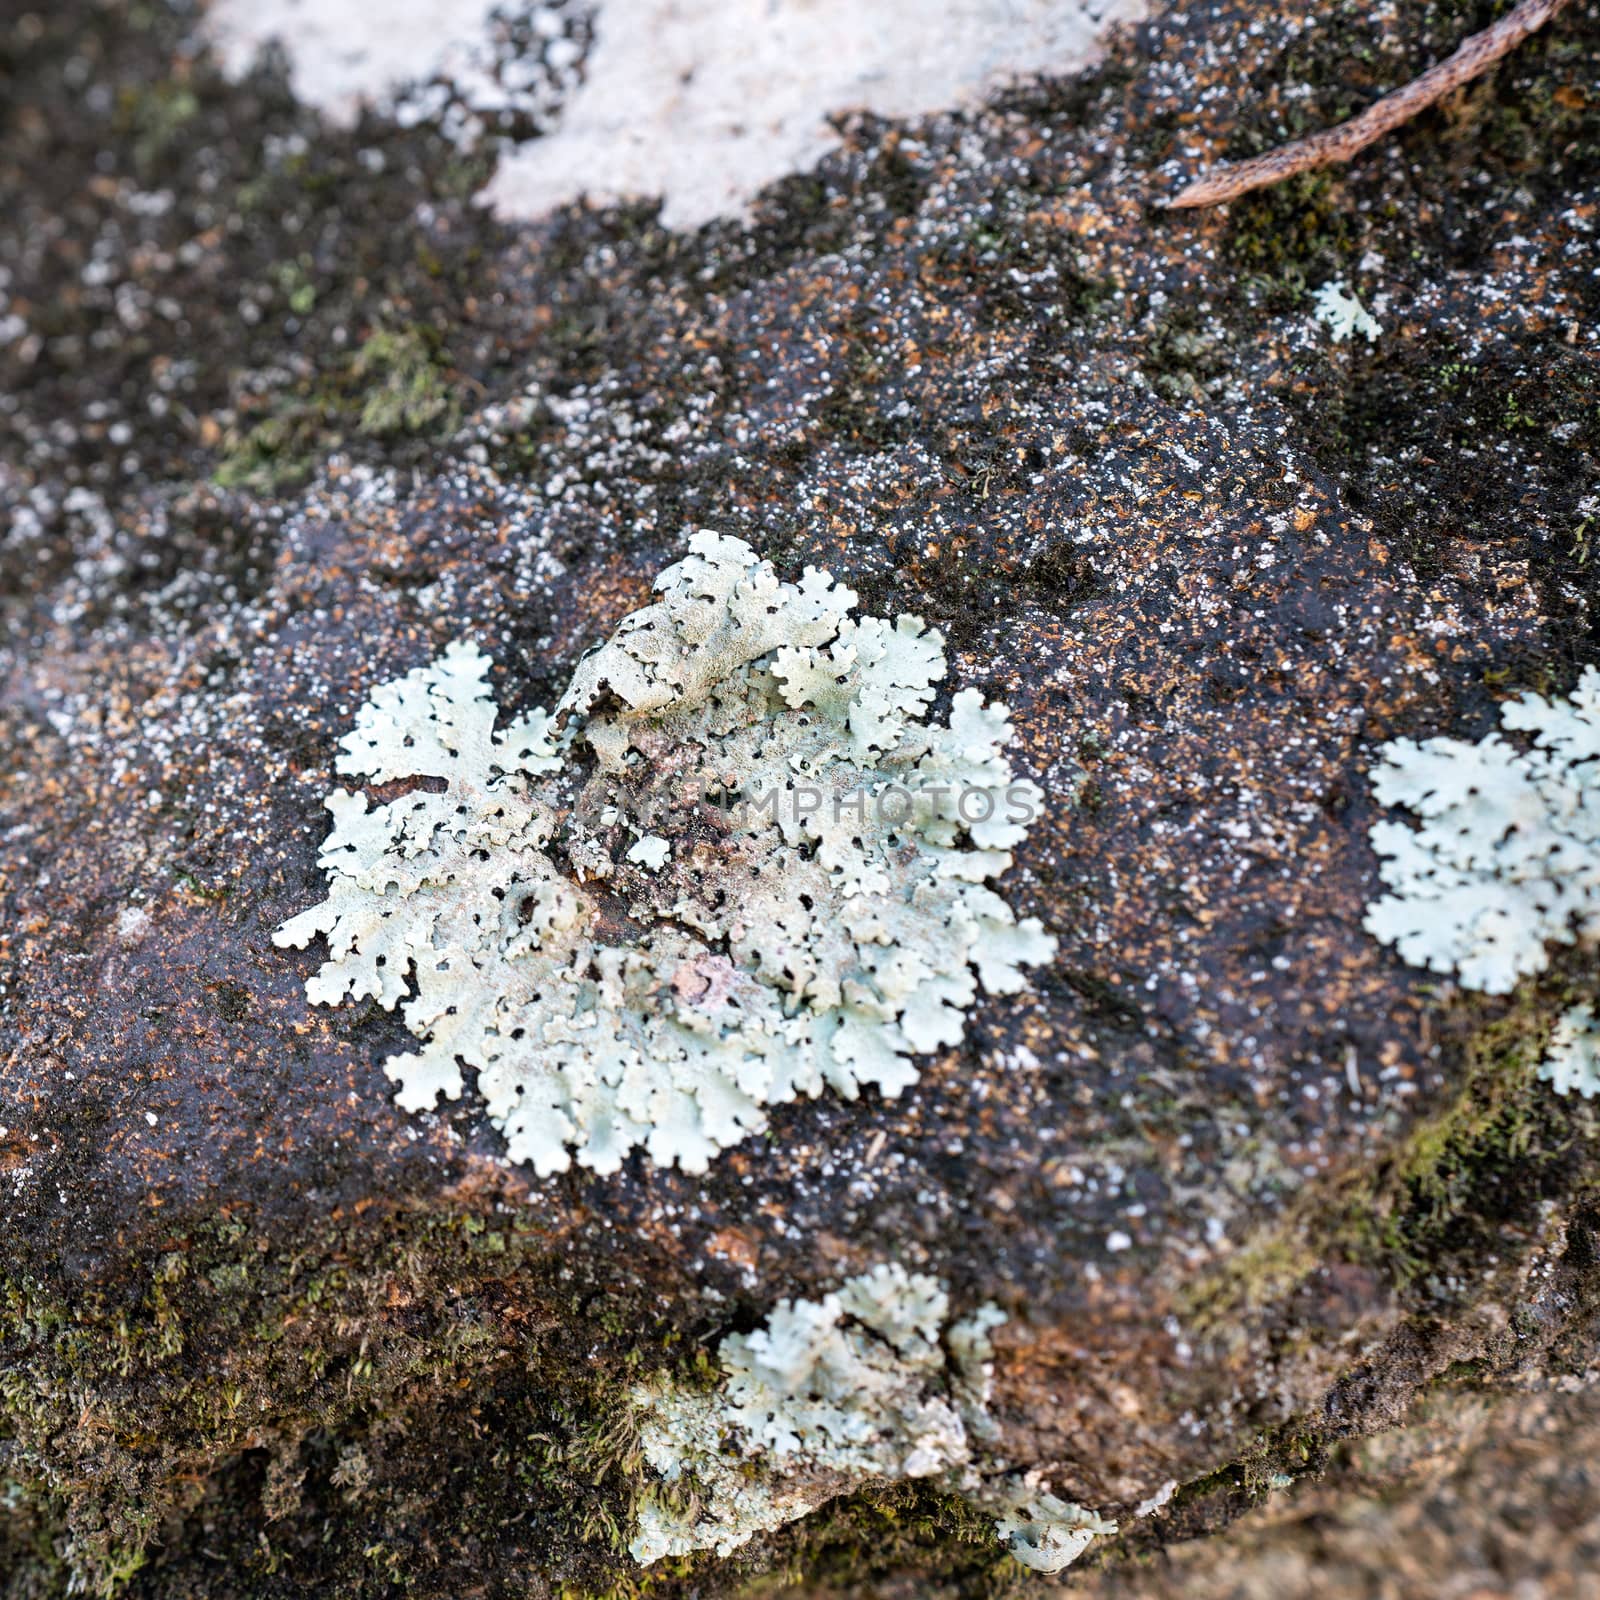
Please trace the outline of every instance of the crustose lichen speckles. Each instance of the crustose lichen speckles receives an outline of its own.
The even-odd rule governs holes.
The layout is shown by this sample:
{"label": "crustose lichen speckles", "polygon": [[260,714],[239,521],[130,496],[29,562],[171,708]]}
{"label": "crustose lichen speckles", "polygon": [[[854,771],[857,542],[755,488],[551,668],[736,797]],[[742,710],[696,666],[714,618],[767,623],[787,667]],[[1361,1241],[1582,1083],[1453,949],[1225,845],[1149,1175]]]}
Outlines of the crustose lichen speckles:
{"label": "crustose lichen speckles", "polygon": [[317,1005],[371,997],[402,1014],[421,1047],[385,1063],[403,1107],[420,1110],[461,1094],[466,1063],[513,1158],[548,1174],[578,1162],[610,1172],[638,1145],[656,1162],[702,1172],[717,1152],[766,1127],[764,1107],[831,1088],[852,1099],[869,1083],[892,1097],[916,1080],[915,1055],[959,1042],[978,979],[993,994],[1021,990],[1024,966],[1049,960],[1055,942],[985,885],[1008,867],[1041,798],[1035,785],[1015,780],[1003,750],[1012,735],[1006,710],[968,689],[954,695],[948,723],[924,720],[946,666],[941,637],[916,618],[850,617],[856,595],[813,567],[792,585],[738,540],[701,532],[656,583],[657,597],[581,661],[553,715],[536,710],[497,729],[485,658],[467,642],[372,694],[342,744],[336,770],[374,781],[433,780],[380,805],[340,787],[326,798],[334,823],[320,854],[329,896],[277,930],[276,943],[299,947],[324,934],[329,956],[306,990]]}
{"label": "crustose lichen speckles", "polygon": [[714,1390],[645,1385],[634,1391],[644,1460],[668,1490],[643,1499],[630,1552],[640,1564],[708,1548],[725,1557],[757,1534],[805,1516],[836,1496],[873,1482],[933,1480],[995,1516],[995,1535],[1027,1567],[1053,1573],[1070,1563],[1096,1535],[1115,1531],[1115,1525],[1043,1491],[1035,1476],[1018,1475],[985,1452],[998,1433],[989,1411],[993,1330],[1007,1319],[994,1305],[983,1305],[967,1318],[951,1322],[948,1291],[940,1280],[887,1263],[850,1279],[820,1300],[782,1300],[758,1330],[723,1338],[717,1352],[721,1375]]}

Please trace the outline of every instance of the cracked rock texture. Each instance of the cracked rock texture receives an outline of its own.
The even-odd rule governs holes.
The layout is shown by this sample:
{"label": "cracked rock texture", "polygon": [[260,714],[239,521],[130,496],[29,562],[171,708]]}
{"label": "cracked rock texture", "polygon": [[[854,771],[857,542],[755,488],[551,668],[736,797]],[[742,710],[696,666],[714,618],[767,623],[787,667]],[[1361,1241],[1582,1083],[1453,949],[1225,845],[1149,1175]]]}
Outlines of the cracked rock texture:
{"label": "cracked rock texture", "polygon": [[[1600,4],[1580,0],[1493,74],[1358,162],[1198,216],[1151,206],[1190,171],[1337,120],[1422,69],[1503,8],[1488,3],[1182,5],[1119,39],[1090,77],[1021,86],[979,113],[845,124],[843,150],[766,191],[750,221],[670,233],[648,207],[568,212],[513,232],[470,204],[493,162],[425,123],[323,127],[268,64],[237,87],[220,78],[183,6],[73,0],[14,19],[0,49],[0,1593],[164,1596],[630,1594],[642,1576],[624,1553],[644,1472],[621,1397],[650,1374],[691,1375],[716,1339],[887,1259],[948,1280],[956,1314],[999,1304],[994,1405],[1005,1458],[1123,1526],[1059,1579],[1014,1578],[981,1518],[915,1484],[857,1494],[743,1549],[652,1568],[651,1594],[720,1594],[789,1581],[815,1593],[988,1595],[1020,1581],[1110,1595],[1594,1592],[1600,1116],[1534,1079],[1554,1020],[1598,995],[1594,953],[1566,951],[1509,997],[1484,998],[1405,966],[1360,927],[1379,886],[1367,771],[1384,739],[1483,736],[1510,694],[1567,692],[1597,649],[1594,577],[1600,533]],[[372,689],[468,636],[490,655],[506,715],[545,704],[700,525],[746,539],[790,577],[824,564],[881,616],[912,610],[946,632],[951,678],[1013,707],[1015,765],[1050,797],[1001,891],[1060,941],[1029,991],[977,1004],[963,1046],[931,1059],[902,1098],[802,1101],[698,1178],[633,1160],[613,1177],[514,1168],[474,1096],[425,1117],[395,1107],[380,1062],[409,1041],[394,1015],[305,1002],[318,953],[275,950],[270,932],[321,893],[315,858],[337,742]],[[1332,279],[1359,293],[1382,334],[1334,345],[1312,307]]]}

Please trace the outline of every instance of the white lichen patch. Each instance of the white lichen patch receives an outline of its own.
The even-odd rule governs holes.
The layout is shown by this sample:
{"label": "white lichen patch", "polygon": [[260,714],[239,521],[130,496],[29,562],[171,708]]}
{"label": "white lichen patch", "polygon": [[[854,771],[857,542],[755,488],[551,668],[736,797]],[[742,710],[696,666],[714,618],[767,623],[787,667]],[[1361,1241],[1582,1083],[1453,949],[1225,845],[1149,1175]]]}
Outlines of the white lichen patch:
{"label": "white lichen patch", "polygon": [[497,729],[486,658],[468,643],[374,692],[342,744],[336,770],[381,784],[429,782],[378,804],[340,787],[326,798],[334,825],[320,852],[329,897],[280,928],[275,942],[298,947],[326,935],[330,956],[306,988],[318,1005],[369,998],[402,1012],[421,1048],[385,1063],[408,1110],[460,1095],[468,1066],[512,1157],[548,1174],[578,1162],[608,1173],[639,1145],[657,1162],[702,1172],[717,1152],[766,1127],[765,1107],[831,1088],[852,1099],[868,1084],[893,1097],[916,1080],[915,1055],[958,1043],[980,980],[991,994],[1021,990],[1024,966],[1049,960],[1055,944],[1034,918],[1020,921],[985,881],[1006,870],[1041,797],[1007,762],[1008,712],[969,689],[955,694],[948,723],[924,720],[946,664],[940,635],[915,617],[852,619],[855,595],[815,568],[788,584],[742,542],[702,532],[656,583],[658,596],[581,661],[553,716],[536,710]]}
{"label": "white lichen patch", "polygon": [[1385,820],[1370,833],[1390,894],[1369,907],[1366,928],[1416,965],[1455,975],[1469,988],[1495,994],[1509,993],[1519,979],[1545,970],[1550,946],[1600,938],[1600,670],[1590,666],[1567,702],[1528,695],[1502,706],[1504,728],[1533,736],[1525,751],[1495,733],[1476,743],[1438,737],[1419,744],[1405,739],[1385,746],[1372,780],[1380,802],[1408,807],[1421,821],[1417,828]]}
{"label": "white lichen patch", "polygon": [[1034,1571],[1050,1574],[1061,1571],[1079,1557],[1097,1535],[1116,1532],[1116,1525],[1077,1505],[1060,1499],[1039,1487],[1033,1474],[1005,1481],[995,1499],[1004,1508],[996,1522],[996,1535],[1020,1564]]}
{"label": "white lichen patch", "polygon": [[1382,326],[1353,292],[1348,292],[1340,281],[1330,280],[1319,289],[1314,298],[1314,316],[1328,329],[1331,340],[1337,344],[1358,335],[1371,343],[1376,341],[1382,332]]}
{"label": "white lichen patch", "polygon": [[1576,1094],[1588,1099],[1600,1093],[1600,1022],[1589,1005],[1579,1005],[1569,1009],[1557,1024],[1538,1075],[1562,1095]]}
{"label": "white lichen patch", "polygon": [[670,842],[658,836],[646,835],[637,840],[628,851],[625,860],[653,871],[659,869],[670,856]]}
{"label": "white lichen patch", "polygon": [[806,1515],[837,1495],[870,1484],[918,1478],[935,1480],[995,1514],[996,1535],[1023,1564],[1042,1571],[1058,1571],[1113,1524],[1047,1493],[1034,1476],[1020,1477],[983,1453],[997,1431],[988,1411],[993,1353],[988,1333],[1006,1319],[992,1304],[952,1323],[947,1290],[941,1281],[888,1264],[858,1276],[818,1301],[783,1301],[755,1333],[725,1337],[718,1350],[722,1378],[712,1391],[642,1386],[634,1392],[644,1459],[670,1491],[644,1500],[630,1552],[641,1564],[709,1548],[725,1556],[755,1535]]}

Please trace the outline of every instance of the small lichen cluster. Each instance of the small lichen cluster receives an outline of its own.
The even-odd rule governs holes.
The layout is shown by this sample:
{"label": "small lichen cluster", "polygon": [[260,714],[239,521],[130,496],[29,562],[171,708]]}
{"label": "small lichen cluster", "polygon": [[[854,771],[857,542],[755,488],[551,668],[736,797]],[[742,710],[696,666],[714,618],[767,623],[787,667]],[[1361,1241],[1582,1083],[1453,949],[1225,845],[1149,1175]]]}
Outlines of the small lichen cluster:
{"label": "small lichen cluster", "polygon": [[1363,336],[1369,344],[1375,342],[1382,333],[1381,325],[1355,294],[1347,291],[1341,281],[1331,280],[1319,288],[1314,298],[1314,316],[1328,329],[1331,340],[1336,343],[1352,340],[1355,335]]}
{"label": "small lichen cluster", "polygon": [[1115,1525],[1046,1492],[1033,1476],[1019,1477],[982,1453],[997,1431],[988,1410],[993,1352],[988,1335],[1006,1319],[992,1304],[951,1323],[948,1292],[940,1280],[887,1264],[850,1279],[819,1301],[781,1301],[761,1329],[723,1339],[718,1351],[722,1379],[713,1391],[643,1386],[635,1391],[643,1456],[669,1491],[643,1501],[630,1551],[640,1564],[710,1548],[724,1557],[757,1534],[805,1516],[832,1498],[871,1483],[931,1478],[994,1514],[996,1536],[1025,1565],[1047,1573],[1068,1565],[1097,1534],[1115,1532]]}
{"label": "small lichen cluster", "polygon": [[978,978],[992,994],[1022,989],[1022,966],[1049,960],[1055,944],[1034,918],[1020,921],[984,881],[1006,870],[1041,797],[1007,762],[1008,712],[968,689],[954,695],[948,723],[923,720],[946,668],[941,636],[916,617],[851,619],[856,595],[814,567],[791,585],[740,541],[702,532],[656,583],[658,596],[581,661],[553,715],[535,710],[497,729],[486,658],[467,642],[374,693],[341,746],[336,770],[382,785],[425,782],[379,804],[339,787],[326,798],[334,823],[320,855],[329,897],[283,925],[275,942],[300,947],[325,934],[330,957],[306,987],[314,1004],[370,997],[402,1014],[422,1048],[386,1062],[403,1107],[420,1110],[461,1094],[468,1065],[513,1158],[548,1174],[578,1162],[605,1173],[641,1144],[654,1161],[703,1172],[715,1153],[766,1127],[765,1107],[830,1087],[852,1099],[868,1083],[893,1097],[917,1079],[913,1056],[959,1042]]}
{"label": "small lichen cluster", "polygon": [[[1388,820],[1375,825],[1371,835],[1390,894],[1368,908],[1366,928],[1415,964],[1458,976],[1465,986],[1492,994],[1507,994],[1519,980],[1546,970],[1551,944],[1594,946],[1600,939],[1600,669],[1586,668],[1570,700],[1550,700],[1533,693],[1507,702],[1500,711],[1505,729],[1532,736],[1525,751],[1493,733],[1475,744],[1448,738],[1390,743],[1372,776],[1379,801],[1407,807],[1422,820],[1419,828]],[[1560,1091],[1591,1095],[1600,1090],[1600,1030],[1588,1006],[1569,1009],[1552,1038],[1541,1074]]]}

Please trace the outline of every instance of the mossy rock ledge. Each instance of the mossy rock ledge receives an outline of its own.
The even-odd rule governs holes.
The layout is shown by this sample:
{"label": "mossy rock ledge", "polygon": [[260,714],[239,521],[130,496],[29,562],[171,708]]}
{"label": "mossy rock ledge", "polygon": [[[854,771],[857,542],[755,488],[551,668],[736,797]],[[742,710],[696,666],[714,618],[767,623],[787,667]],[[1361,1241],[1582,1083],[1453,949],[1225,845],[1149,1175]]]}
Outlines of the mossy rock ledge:
{"label": "mossy rock ledge", "polygon": [[[472,204],[493,159],[376,116],[325,127],[268,62],[240,85],[221,79],[182,4],[70,0],[25,17],[0,55],[0,729],[0,1594],[217,1597],[859,1594],[1325,1595],[1578,1592],[1600,1559],[1600,1116],[1535,1077],[1556,1018],[1600,991],[1593,951],[1562,951],[1511,995],[1488,998],[1405,964],[1361,925],[1380,888],[1368,772],[1385,740],[1484,736],[1514,693],[1566,694],[1600,651],[1600,3],[1578,0],[1495,72],[1356,162],[1208,213],[1168,214],[1153,203],[1205,159],[1246,155],[1343,116],[1427,66],[1504,6],[1419,0],[1381,21],[1354,0],[1178,6],[1121,35],[1086,77],[1020,83],[983,109],[907,123],[846,119],[835,154],[764,193],[750,219],[674,234],[650,207],[570,210],[514,230]],[[1012,707],[1015,763],[1048,797],[1001,890],[1058,941],[1023,993],[979,997],[961,1045],[924,1056],[912,1089],[797,1100],[699,1176],[632,1158],[613,1177],[512,1166],[472,1090],[428,1115],[398,1109],[381,1064],[413,1043],[395,1012],[306,1001],[319,953],[275,948],[273,930],[323,895],[317,856],[338,744],[372,690],[468,638],[489,655],[505,713],[546,705],[699,527],[744,539],[789,579],[825,566],[876,616],[916,613],[946,635],[950,678]],[[719,1339],[886,1261],[944,1279],[956,1314],[994,1302],[996,1453],[1120,1525],[1057,1578],[1022,1572],[963,1501],[917,1482],[864,1488],[737,1550],[636,1565],[626,1550],[647,1485],[627,1396],[647,1380],[703,1381]],[[1335,343],[1313,307],[1329,281],[1359,293],[1381,332]]]}

